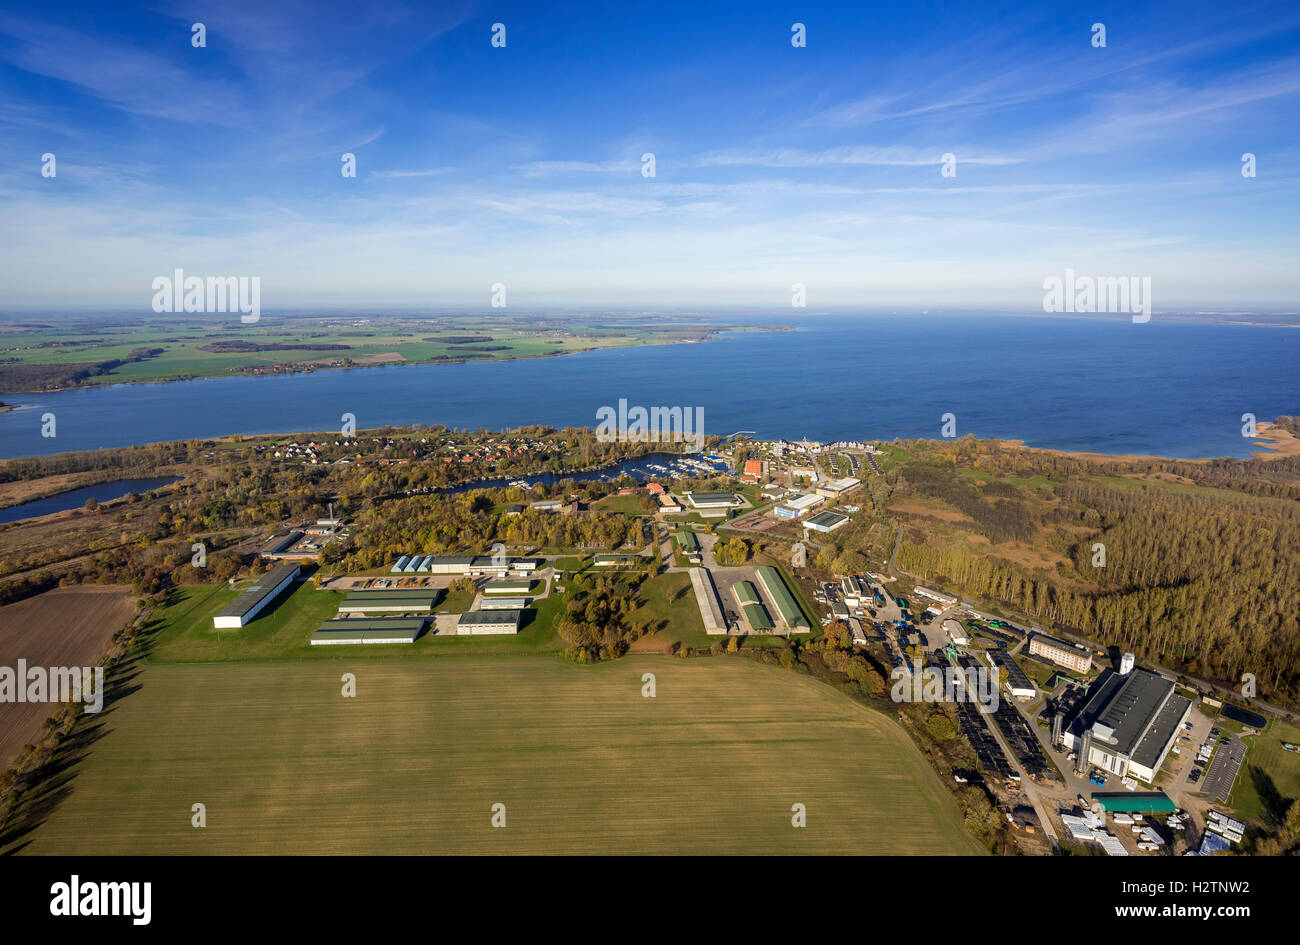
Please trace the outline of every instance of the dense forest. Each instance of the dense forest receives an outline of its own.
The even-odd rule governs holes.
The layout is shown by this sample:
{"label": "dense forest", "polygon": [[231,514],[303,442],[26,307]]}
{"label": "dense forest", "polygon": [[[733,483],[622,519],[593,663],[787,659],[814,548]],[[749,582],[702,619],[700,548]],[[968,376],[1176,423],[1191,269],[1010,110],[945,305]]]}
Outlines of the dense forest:
{"label": "dense forest", "polygon": [[[1300,456],[1263,460],[1121,460],[1053,453],[969,439],[952,443],[906,443],[871,490],[885,508],[881,516],[855,519],[818,558],[821,565],[889,560],[897,523],[905,527],[895,566],[918,579],[1022,612],[1066,633],[1134,652],[1165,667],[1239,688],[1243,672],[1256,675],[1261,698],[1296,706],[1300,697]],[[1027,564],[1024,548],[1058,556],[1053,567]],[[954,508],[961,518],[923,509]]]}

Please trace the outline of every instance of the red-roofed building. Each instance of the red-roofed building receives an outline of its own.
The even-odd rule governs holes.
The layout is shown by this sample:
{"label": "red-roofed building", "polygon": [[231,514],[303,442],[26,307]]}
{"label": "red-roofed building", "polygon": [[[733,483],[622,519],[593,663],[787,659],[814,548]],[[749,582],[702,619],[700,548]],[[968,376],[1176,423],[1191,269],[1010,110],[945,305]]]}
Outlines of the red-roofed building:
{"label": "red-roofed building", "polygon": [[664,487],[658,483],[654,482],[649,482],[645,487],[648,492],[653,495],[663,495],[665,491]]}

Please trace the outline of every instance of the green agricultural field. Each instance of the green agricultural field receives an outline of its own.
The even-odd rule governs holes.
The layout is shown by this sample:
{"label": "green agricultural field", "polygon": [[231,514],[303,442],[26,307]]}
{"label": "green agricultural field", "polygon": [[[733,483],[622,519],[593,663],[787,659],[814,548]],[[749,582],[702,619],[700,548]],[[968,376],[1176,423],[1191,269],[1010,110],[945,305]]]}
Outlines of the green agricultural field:
{"label": "green agricultural field", "polygon": [[[979,854],[943,784],[895,723],[813,680],[731,656],[686,661],[648,655],[584,667],[553,658],[374,661],[358,652],[345,668],[356,676],[356,698],[341,697],[340,666],[316,663],[148,665],[133,682],[139,690],[111,706],[60,802],[17,843],[28,854],[570,854]],[[657,697],[642,697],[644,672],[656,674]],[[806,828],[791,826],[793,804],[806,804]],[[190,825],[196,802],[206,806],[206,828]],[[506,827],[490,826],[495,804],[505,804]]]}
{"label": "green agricultural field", "polygon": [[[498,360],[557,356],[601,348],[686,342],[707,338],[722,326],[699,324],[649,324],[629,320],[618,327],[585,325],[574,321],[548,323],[537,318],[485,317],[475,326],[449,326],[437,319],[384,316],[369,319],[268,316],[255,325],[244,325],[228,316],[174,315],[109,326],[73,323],[56,327],[34,325],[22,334],[0,336],[0,390],[20,390],[69,386],[90,386],[284,371],[287,365],[298,371],[387,364]],[[61,365],[93,365],[128,358],[141,349],[150,349],[150,356],[77,380],[72,372],[52,370]]]}
{"label": "green agricultural field", "polygon": [[1282,813],[1292,801],[1300,800],[1300,754],[1289,752],[1282,748],[1282,741],[1300,744],[1300,729],[1277,721],[1272,721],[1262,733],[1245,738],[1247,754],[1230,797],[1230,803],[1238,813],[1248,818],[1267,819],[1269,813]]}

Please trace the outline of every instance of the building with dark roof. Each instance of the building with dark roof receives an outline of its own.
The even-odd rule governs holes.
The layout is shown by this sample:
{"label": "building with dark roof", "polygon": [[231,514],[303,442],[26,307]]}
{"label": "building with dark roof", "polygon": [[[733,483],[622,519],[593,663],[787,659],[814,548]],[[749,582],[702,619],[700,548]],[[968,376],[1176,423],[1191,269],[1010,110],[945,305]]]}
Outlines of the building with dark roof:
{"label": "building with dark roof", "polygon": [[831,532],[847,524],[850,520],[848,516],[830,511],[824,511],[813,516],[804,522],[804,528],[826,533]]}
{"label": "building with dark roof", "polygon": [[1003,650],[988,650],[985,654],[992,664],[1000,670],[1001,681],[1013,698],[1023,700],[1035,698],[1037,692],[1036,687],[1013,658]]}
{"label": "building with dark roof", "polygon": [[514,634],[519,632],[522,610],[510,609],[512,610],[471,611],[460,614],[457,624],[457,635]]}
{"label": "building with dark roof", "polygon": [[1125,677],[1108,670],[1099,677],[1072,718],[1063,727],[1062,740],[1066,747],[1076,753],[1075,770],[1084,774],[1091,766],[1096,766],[1121,777],[1132,777],[1148,783],[1152,782],[1171,747],[1192,706],[1192,701],[1176,694],[1174,681],[1147,670],[1136,669]]}
{"label": "building with dark roof", "polygon": [[441,589],[429,588],[427,589],[392,589],[352,590],[339,606],[339,614],[376,612],[401,613],[418,613],[432,610],[443,591]]}

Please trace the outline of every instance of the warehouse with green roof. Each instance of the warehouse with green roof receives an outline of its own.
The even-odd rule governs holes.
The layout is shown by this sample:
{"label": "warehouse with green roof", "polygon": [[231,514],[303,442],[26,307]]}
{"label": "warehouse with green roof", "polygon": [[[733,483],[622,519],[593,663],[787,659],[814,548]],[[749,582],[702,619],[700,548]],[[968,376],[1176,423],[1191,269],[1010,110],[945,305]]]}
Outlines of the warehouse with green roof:
{"label": "warehouse with green roof", "polygon": [[379,613],[418,613],[432,610],[442,593],[442,589],[398,589],[352,590],[339,607],[339,614],[372,612]]}
{"label": "warehouse with green roof", "polygon": [[760,584],[774,605],[783,624],[793,632],[810,632],[811,626],[798,605],[779,571],[773,566],[763,566],[755,569]]}
{"label": "warehouse with green roof", "polygon": [[757,590],[751,582],[745,581],[740,581],[733,584],[733,591],[747,619],[752,630],[758,632],[771,631],[774,626],[763,604]]}
{"label": "warehouse with green roof", "polygon": [[426,620],[422,617],[408,618],[389,618],[333,619],[325,621],[310,639],[310,645],[414,643],[424,628]]}

